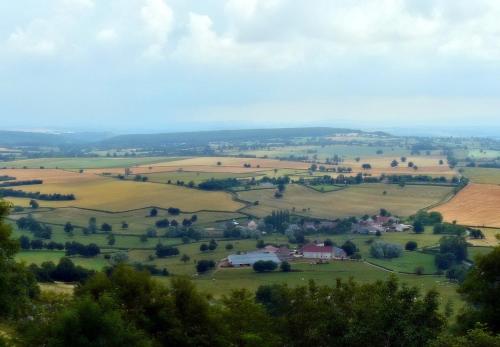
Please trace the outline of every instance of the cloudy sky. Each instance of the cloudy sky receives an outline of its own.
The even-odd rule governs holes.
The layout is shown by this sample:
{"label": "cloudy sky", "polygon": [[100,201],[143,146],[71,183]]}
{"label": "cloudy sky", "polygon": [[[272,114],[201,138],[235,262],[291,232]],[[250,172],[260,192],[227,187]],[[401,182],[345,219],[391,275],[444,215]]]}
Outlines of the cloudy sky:
{"label": "cloudy sky", "polygon": [[69,129],[127,131],[165,131],[266,126],[323,125],[368,128],[446,126],[500,128],[500,1],[495,0],[113,0],[18,0],[0,2],[0,127],[6,129]]}

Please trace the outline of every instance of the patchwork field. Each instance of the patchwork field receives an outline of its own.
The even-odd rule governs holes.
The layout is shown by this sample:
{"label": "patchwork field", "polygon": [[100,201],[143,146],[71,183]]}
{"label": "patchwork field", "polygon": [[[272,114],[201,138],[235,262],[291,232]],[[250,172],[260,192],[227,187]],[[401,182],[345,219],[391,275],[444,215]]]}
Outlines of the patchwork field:
{"label": "patchwork field", "polygon": [[[176,207],[186,211],[212,210],[227,211],[235,211],[244,206],[240,203],[233,201],[230,194],[223,192],[210,192],[191,189],[173,185],[127,181],[93,175],[92,179],[77,181],[70,183],[52,183],[22,187],[23,191],[47,193],[75,194],[77,200],[71,201],[40,201],[40,207],[77,207],[110,211],[123,211],[153,206],[165,208]],[[27,206],[30,199],[20,198],[7,198],[18,206]]]}
{"label": "patchwork field", "polygon": [[395,215],[406,216],[413,214],[420,209],[425,208],[440,201],[448,196],[453,190],[448,187],[413,186],[400,187],[395,185],[373,184],[363,184],[332,192],[322,193],[300,185],[289,185],[284,193],[284,197],[279,199],[275,198],[273,190],[245,191],[237,193],[241,199],[251,202],[259,201],[258,205],[244,209],[244,211],[261,216],[269,214],[272,210],[287,209],[300,214],[324,218],[333,218],[349,216],[361,216],[365,214],[374,214],[381,208],[386,208]]}
{"label": "patchwork field", "polygon": [[500,227],[500,186],[496,185],[480,184],[470,184],[463,189],[452,199],[448,202],[435,208],[434,210],[442,213],[445,220],[450,222],[455,221],[460,224],[475,226],[479,226]]}

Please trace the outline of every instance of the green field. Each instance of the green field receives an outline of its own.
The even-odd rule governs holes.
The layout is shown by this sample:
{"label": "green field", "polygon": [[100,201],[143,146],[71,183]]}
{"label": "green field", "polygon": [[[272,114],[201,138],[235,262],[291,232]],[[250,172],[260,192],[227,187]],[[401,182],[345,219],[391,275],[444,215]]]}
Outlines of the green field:
{"label": "green field", "polygon": [[[34,218],[41,222],[62,225],[69,221],[75,226],[80,227],[86,227],[90,218],[95,216],[98,227],[103,223],[107,223],[113,226],[113,233],[118,234],[123,233],[141,235],[150,227],[154,227],[156,221],[166,218],[170,221],[174,219],[181,223],[184,218],[190,219],[193,214],[189,213],[182,213],[176,216],[169,215],[166,210],[158,209],[158,213],[157,217],[149,217],[150,209],[142,209],[125,212],[115,213],[111,213],[74,208],[58,208],[43,212],[35,211],[31,213]],[[196,212],[197,220],[196,225],[200,227],[215,227],[222,221],[227,220],[245,218],[245,215],[235,212]],[[26,212],[10,215],[11,218],[16,219],[26,216]],[[129,224],[128,229],[122,231],[121,227],[123,220]]]}
{"label": "green field", "polygon": [[[37,250],[35,251],[23,251],[16,254],[16,260],[23,261],[27,264],[40,264],[46,261],[51,261],[57,264],[60,258],[64,257],[64,251],[53,251]],[[100,270],[109,264],[102,256],[90,258],[76,257],[72,256],[71,259],[76,265],[79,265],[88,269]]]}
{"label": "green field", "polygon": [[410,186],[400,187],[396,185],[370,184],[354,185],[342,190],[326,193],[322,193],[299,185],[289,184],[282,198],[274,198],[274,190],[256,190],[239,192],[238,196],[242,199],[251,202],[259,201],[258,205],[243,209],[243,211],[262,217],[269,214],[274,210],[282,210],[287,209],[303,215],[332,219],[340,217],[370,215],[375,214],[380,208],[384,208],[399,216],[408,216],[417,212],[418,210],[439,202],[452,193],[452,188],[448,187],[424,186]]}
{"label": "green field", "polygon": [[112,168],[131,167],[131,166],[152,164],[160,162],[178,160],[181,158],[149,157],[122,158],[94,157],[96,158],[52,158],[30,159],[25,159],[6,162],[1,165],[10,168],[38,168],[42,167],[47,168],[74,169],[79,169],[84,168],[89,169]]}
{"label": "green field", "polygon": [[500,184],[500,169],[490,168],[479,168],[463,168],[464,172],[462,173],[474,183],[487,184]]}
{"label": "green field", "polygon": [[253,177],[262,176],[262,173],[258,172],[252,173],[234,173],[198,172],[180,171],[175,172],[163,172],[147,174],[143,174],[142,176],[148,177],[148,181],[153,182],[161,183],[165,183],[169,180],[173,183],[179,181],[183,181],[186,185],[191,181],[197,184],[212,179],[241,178],[249,178]]}

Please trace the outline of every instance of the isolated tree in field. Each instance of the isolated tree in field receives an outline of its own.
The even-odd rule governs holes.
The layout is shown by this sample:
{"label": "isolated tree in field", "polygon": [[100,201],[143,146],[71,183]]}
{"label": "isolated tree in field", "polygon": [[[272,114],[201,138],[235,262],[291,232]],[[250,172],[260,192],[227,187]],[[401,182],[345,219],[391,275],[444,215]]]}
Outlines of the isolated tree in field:
{"label": "isolated tree in field", "polygon": [[318,168],[316,164],[312,164],[309,169],[310,171],[315,172],[317,169]]}
{"label": "isolated tree in field", "polygon": [[156,208],[152,208],[149,213],[149,216],[152,217],[156,217],[158,214],[158,210]]}
{"label": "isolated tree in field", "polygon": [[281,194],[282,193],[284,192],[286,188],[284,183],[279,183],[278,186],[278,190]]}
{"label": "isolated tree in field", "polygon": [[122,220],[121,227],[121,228],[125,230],[126,228],[127,230],[129,226],[127,222],[123,221]]}
{"label": "isolated tree in field", "polygon": [[408,166],[409,168],[413,168],[414,167],[414,163],[410,161],[409,163],[408,161]]}
{"label": "isolated tree in field", "polygon": [[205,252],[208,251],[209,248],[207,244],[206,243],[202,243],[199,248],[201,252]]}
{"label": "isolated tree in field", "polygon": [[26,236],[24,235],[19,238],[19,241],[21,249],[26,250],[30,249],[30,239]]}
{"label": "isolated tree in field", "polygon": [[110,233],[107,237],[108,245],[114,245],[116,241],[114,234]]}
{"label": "isolated tree in field", "polygon": [[190,261],[190,258],[187,254],[183,254],[181,258],[181,261],[184,263],[188,263],[186,262]]}
{"label": "isolated tree in field", "polygon": [[423,233],[425,229],[423,223],[419,220],[415,220],[413,224],[413,231],[418,234]]}
{"label": "isolated tree in field", "polygon": [[91,217],[90,219],[89,217],[88,225],[87,230],[88,228],[88,232],[92,233],[96,233],[97,231],[97,222],[95,217]]}
{"label": "isolated tree in field", "polygon": [[74,229],[73,225],[69,222],[67,222],[64,227],[64,231],[67,233],[71,233]]}
{"label": "isolated tree in field", "polygon": [[170,226],[174,227],[175,229],[179,224],[175,219],[170,222]]}
{"label": "isolated tree in field", "polygon": [[397,160],[393,160],[390,165],[394,168],[398,166],[399,164]]}
{"label": "isolated tree in field", "polygon": [[367,163],[363,163],[365,164],[362,164],[362,169],[365,170],[370,170],[372,168],[371,164]]}
{"label": "isolated tree in field", "polygon": [[357,247],[352,241],[348,240],[340,247],[346,252],[346,253],[349,257],[350,256],[356,253],[357,249]]}
{"label": "isolated tree in field", "polygon": [[199,260],[196,265],[196,269],[198,273],[204,273],[215,267],[215,262],[212,260]]}
{"label": "isolated tree in field", "polygon": [[355,160],[356,162],[360,162],[361,157],[360,159],[360,157],[356,157]]}
{"label": "isolated tree in field", "polygon": [[283,272],[289,272],[291,271],[291,267],[290,263],[286,262],[288,261],[283,261],[280,265],[280,270]]}
{"label": "isolated tree in field", "polygon": [[112,227],[111,225],[107,223],[103,223],[101,226],[101,230],[105,232],[110,232],[112,231]]}
{"label": "isolated tree in field", "polygon": [[211,251],[215,250],[218,246],[217,242],[213,239],[211,239],[208,246],[208,249]]}
{"label": "isolated tree in field", "polygon": [[399,159],[401,159],[401,163],[402,161],[403,163],[407,161],[407,158],[404,156],[403,156]]}
{"label": "isolated tree in field", "polygon": [[414,251],[418,246],[417,242],[413,241],[408,241],[405,246],[405,249],[409,251]]}
{"label": "isolated tree in field", "polygon": [[482,231],[478,229],[469,229],[469,236],[474,239],[484,239],[485,237]]}
{"label": "isolated tree in field", "polygon": [[229,243],[225,245],[225,249],[227,250],[231,250],[235,247],[230,243]]}
{"label": "isolated tree in field", "polygon": [[443,165],[444,163],[444,161],[443,160],[439,160],[439,165]]}
{"label": "isolated tree in field", "polygon": [[31,201],[30,199],[29,205],[30,205],[32,209],[38,209],[39,207],[39,205],[37,201],[32,199]]}

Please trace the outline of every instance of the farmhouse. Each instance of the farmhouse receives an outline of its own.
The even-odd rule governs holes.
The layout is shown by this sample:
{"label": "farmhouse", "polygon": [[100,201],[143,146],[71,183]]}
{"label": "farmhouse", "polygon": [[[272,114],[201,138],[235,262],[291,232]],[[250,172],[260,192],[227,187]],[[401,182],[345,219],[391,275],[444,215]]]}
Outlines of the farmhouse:
{"label": "farmhouse", "polygon": [[260,261],[272,261],[278,264],[281,262],[277,255],[273,253],[266,252],[262,252],[258,251],[259,252],[251,252],[243,254],[234,254],[228,256],[228,264],[233,267],[252,266],[255,262]]}
{"label": "farmhouse", "polygon": [[342,259],[347,258],[346,253],[341,249],[337,247],[331,246],[324,246],[312,244],[308,244],[303,247],[301,251],[304,258],[315,259]]}

